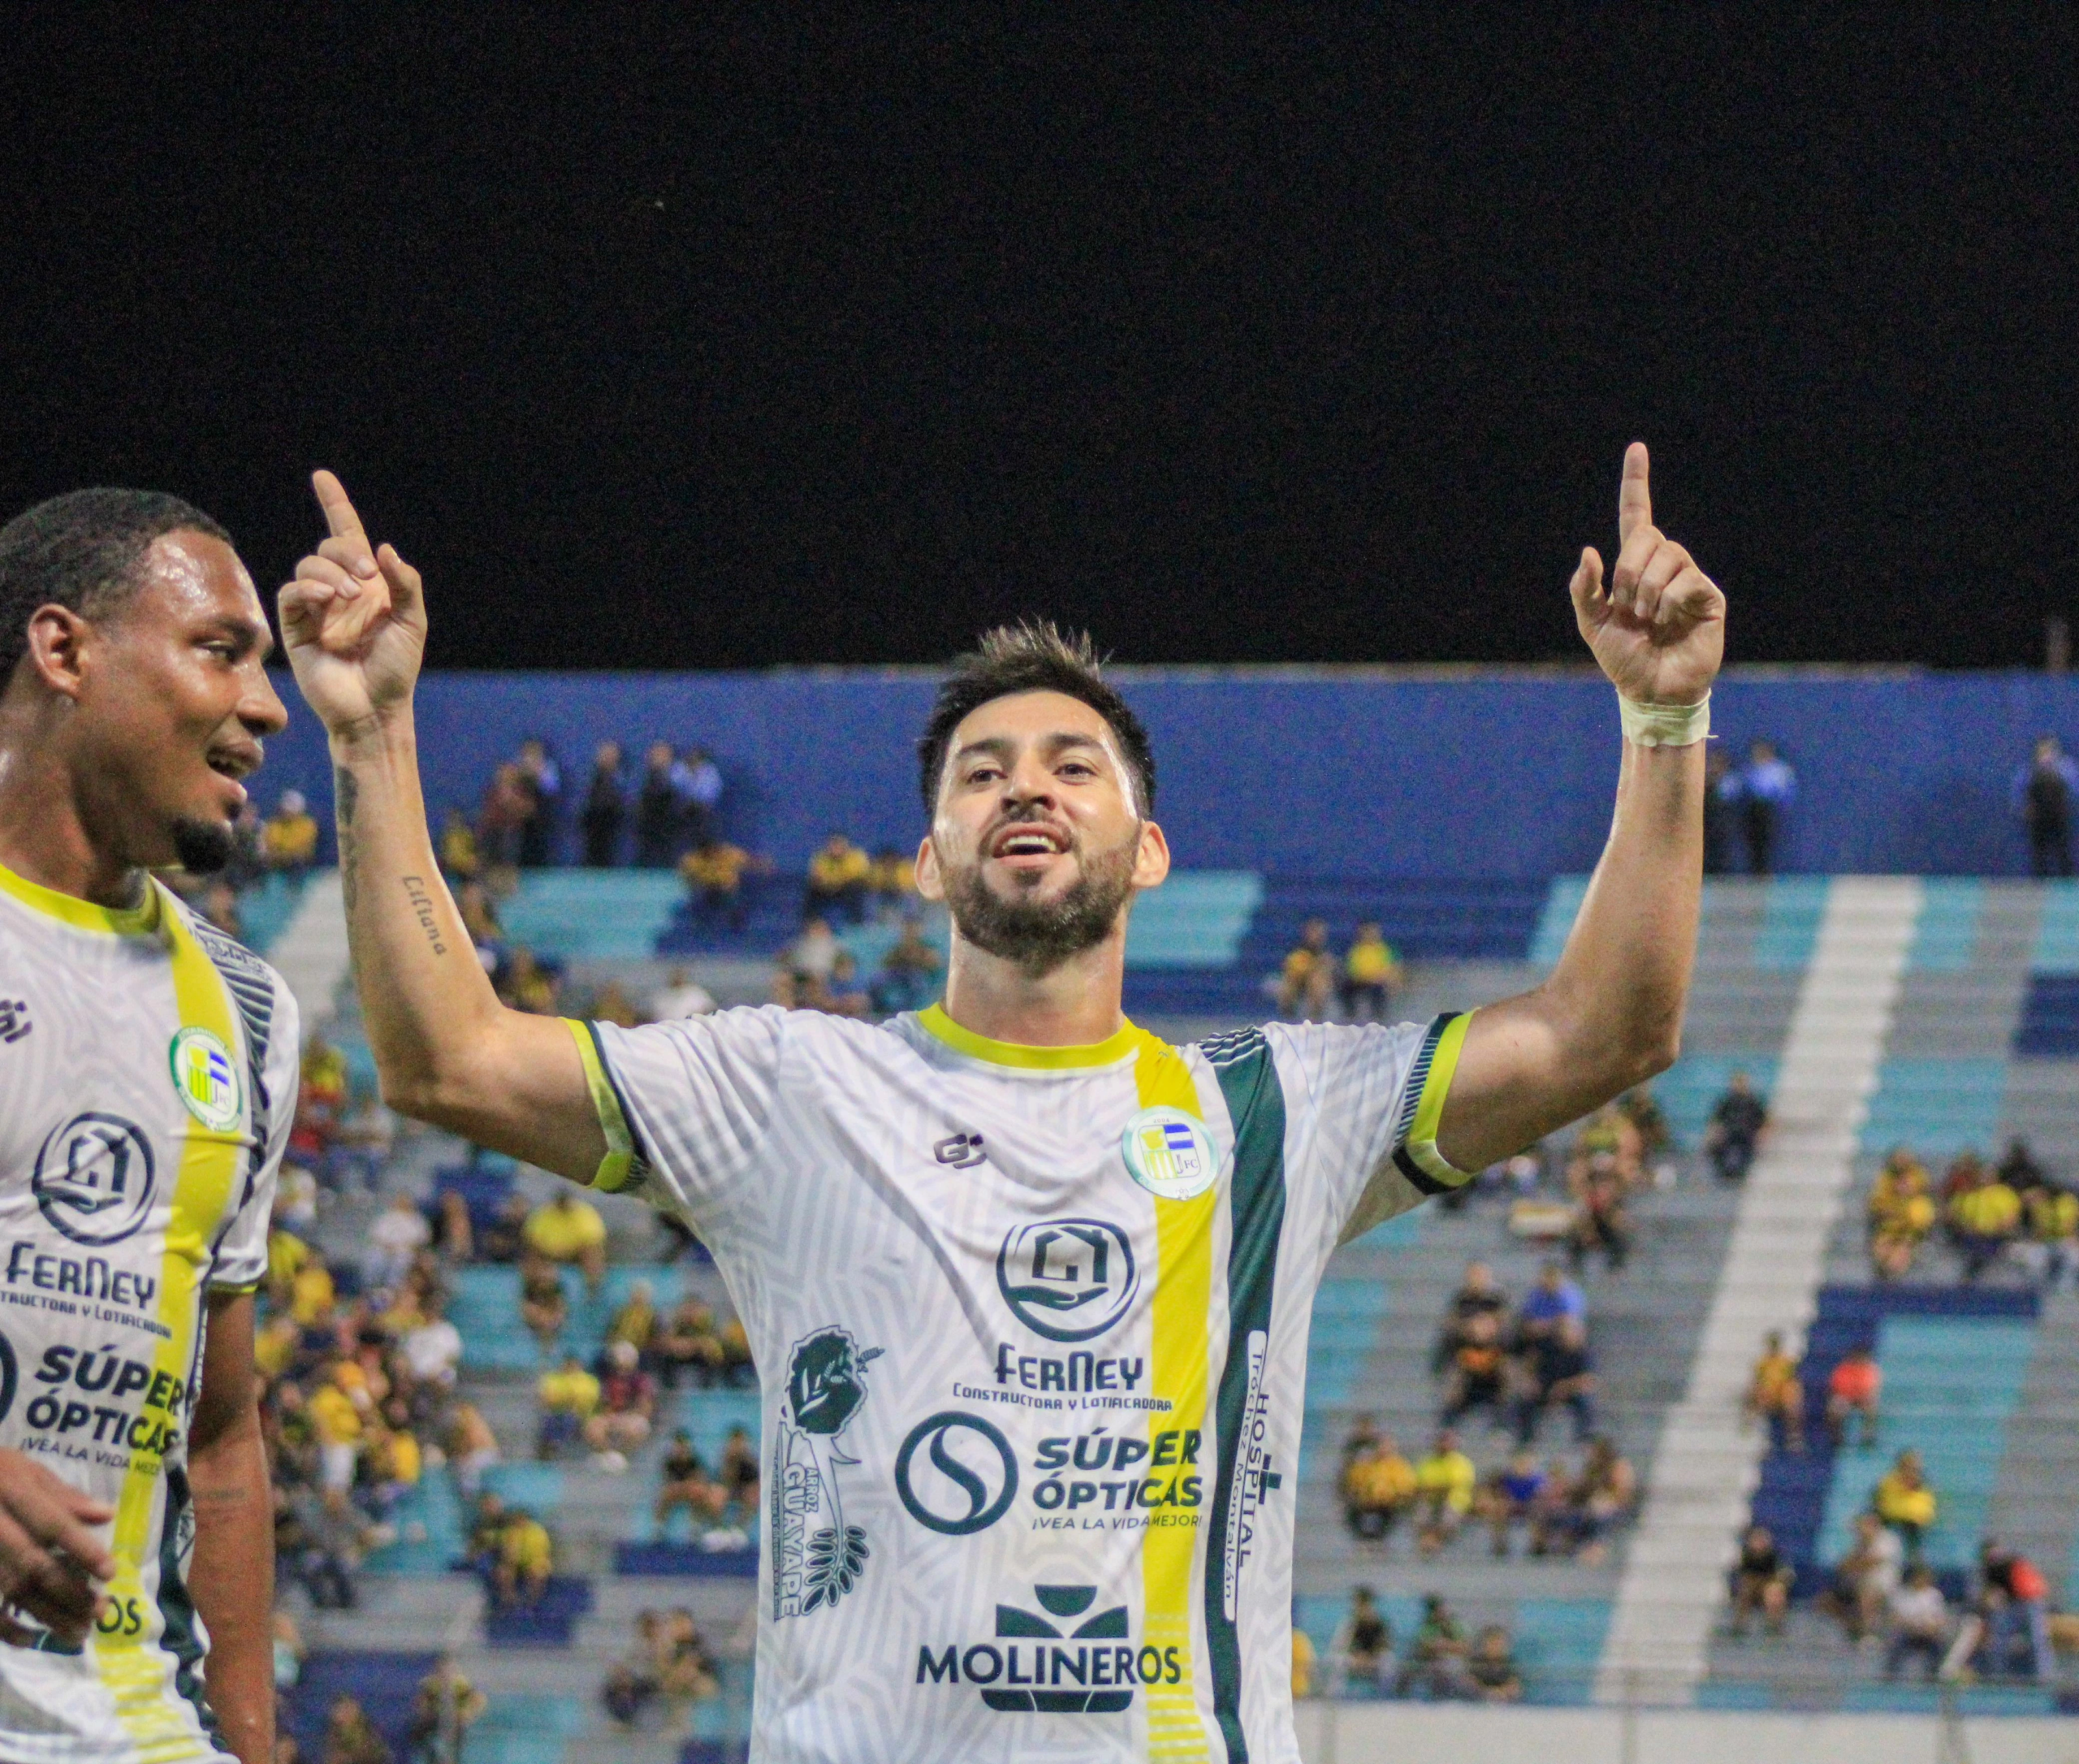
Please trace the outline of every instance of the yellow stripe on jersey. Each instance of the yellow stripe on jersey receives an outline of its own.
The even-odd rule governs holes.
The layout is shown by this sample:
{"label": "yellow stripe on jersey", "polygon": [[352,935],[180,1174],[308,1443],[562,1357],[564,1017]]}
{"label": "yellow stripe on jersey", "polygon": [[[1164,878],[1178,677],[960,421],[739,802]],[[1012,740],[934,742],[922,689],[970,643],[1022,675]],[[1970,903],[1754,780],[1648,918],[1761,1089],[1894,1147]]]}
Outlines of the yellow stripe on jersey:
{"label": "yellow stripe on jersey", "polygon": [[154,929],[161,911],[157,885],[147,880],[145,897],[136,909],[113,909],[42,887],[0,865],[0,892],[39,912],[74,927],[121,936],[137,936]]}
{"label": "yellow stripe on jersey", "polygon": [[[159,1321],[166,1329],[153,1368],[182,1383],[200,1373],[197,1349],[204,1286],[214,1237],[236,1200],[236,1182],[246,1141],[238,1127],[217,1133],[187,1113],[161,1270]],[[166,1627],[163,1613],[153,1604],[136,1634],[94,1634],[87,1653],[114,1698],[117,1714],[131,1736],[142,1764],[203,1755],[209,1747],[197,1745],[194,1714],[172,1686],[178,1663],[159,1643]],[[180,1024],[209,1030],[229,1048],[239,1045],[235,1009],[223,980],[179,914],[170,905],[159,909]],[[119,1569],[106,1590],[115,1600],[143,1600],[142,1563],[149,1547],[164,1478],[161,1457],[136,1451],[119,1495],[111,1546]]]}
{"label": "yellow stripe on jersey", "polygon": [[1443,1158],[1435,1144],[1441,1117],[1472,1014],[1468,1012],[1452,1018],[1437,1035],[1413,1113],[1401,1148],[1424,1174],[1445,1187],[1456,1188],[1471,1179],[1472,1173],[1459,1170]]}
{"label": "yellow stripe on jersey", "polygon": [[[1169,1397],[1175,1407],[1169,1415],[1151,1417],[1151,1435],[1171,1428],[1191,1430],[1203,1442],[1208,1432],[1210,1321],[1213,1247],[1221,1190],[1218,1183],[1187,1200],[1154,1197],[1157,1230],[1157,1269],[1152,1302],[1152,1392]],[[1148,1755],[1152,1759],[1204,1762],[1211,1758],[1195,1690],[1197,1666],[1192,1647],[1195,1554],[1201,1541],[1199,1526],[1149,1526],[1142,1534],[1144,1645],[1165,1651],[1173,1647],[1182,1667],[1178,1683],[1147,1687]],[[1139,1042],[1135,1076],[1140,1107],[1173,1107],[1199,1119],[1204,1115],[1190,1068],[1175,1049],[1152,1035],[1135,1031]]]}
{"label": "yellow stripe on jersey", "polygon": [[578,1048],[590,1096],[608,1147],[590,1185],[599,1191],[616,1192],[627,1186],[634,1170],[636,1161],[633,1135],[602,1059],[594,1031],[588,1023],[564,1018]]}
{"label": "yellow stripe on jersey", "polygon": [[1031,1070],[1058,1070],[1101,1066],[1121,1061],[1152,1040],[1129,1021],[1104,1041],[1087,1044],[1046,1046],[1000,1041],[976,1034],[955,1023],[939,1005],[934,1005],[918,1014],[918,1022],[927,1032],[958,1053],[1001,1066]]}

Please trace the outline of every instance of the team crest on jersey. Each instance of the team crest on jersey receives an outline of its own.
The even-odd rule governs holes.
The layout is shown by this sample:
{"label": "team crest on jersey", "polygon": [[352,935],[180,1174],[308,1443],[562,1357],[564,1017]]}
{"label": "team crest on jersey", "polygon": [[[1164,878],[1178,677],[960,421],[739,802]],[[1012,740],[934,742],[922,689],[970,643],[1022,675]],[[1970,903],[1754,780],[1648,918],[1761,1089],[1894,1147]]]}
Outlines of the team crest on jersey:
{"label": "team crest on jersey", "polygon": [[833,1604],[857,1585],[870,1552],[864,1530],[845,1522],[836,1467],[858,1464],[837,1450],[836,1439],[866,1402],[865,1368],[884,1351],[861,1348],[848,1330],[834,1325],[816,1330],[796,1343],[789,1357],[786,1389],[776,1431],[769,1498],[775,1619],[803,1615]]}
{"label": "team crest on jersey", "polygon": [[210,1131],[223,1133],[234,1130],[243,1112],[240,1084],[231,1051],[221,1039],[207,1029],[189,1025],[177,1031],[168,1050],[173,1082],[184,1106],[193,1118]]}
{"label": "team crest on jersey", "polygon": [[1160,1106],[1142,1109],[1130,1118],[1122,1135],[1122,1152],[1130,1174],[1141,1186],[1161,1198],[1178,1200],[1191,1199],[1211,1187],[1217,1174],[1217,1163],[1211,1137],[1201,1122],[1179,1109]]}
{"label": "team crest on jersey", "polygon": [[52,1131],[39,1151],[30,1188],[42,1217],[54,1229],[76,1243],[99,1247],[121,1241],[140,1230],[150,1213],[155,1187],[154,1161],[149,1141],[135,1125],[109,1113],[91,1112],[76,1116]]}

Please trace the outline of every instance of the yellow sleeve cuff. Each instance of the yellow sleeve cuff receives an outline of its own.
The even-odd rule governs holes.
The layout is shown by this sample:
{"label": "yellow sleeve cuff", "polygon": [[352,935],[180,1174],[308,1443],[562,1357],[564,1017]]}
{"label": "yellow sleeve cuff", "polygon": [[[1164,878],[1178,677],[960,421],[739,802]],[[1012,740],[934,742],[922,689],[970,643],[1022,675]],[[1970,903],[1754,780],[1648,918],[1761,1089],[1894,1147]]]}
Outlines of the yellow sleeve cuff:
{"label": "yellow sleeve cuff", "polygon": [[1476,1173],[1459,1170],[1444,1159],[1436,1147],[1437,1135],[1472,1013],[1441,1014],[1429,1027],[1408,1074],[1392,1156],[1396,1167],[1422,1194],[1435,1195],[1462,1187]]}
{"label": "yellow sleeve cuff", "polygon": [[633,1134],[618,1093],[606,1068],[594,1025],[564,1018],[578,1049],[593,1105],[608,1148],[589,1186],[603,1192],[618,1192],[631,1186],[641,1174],[642,1166]]}

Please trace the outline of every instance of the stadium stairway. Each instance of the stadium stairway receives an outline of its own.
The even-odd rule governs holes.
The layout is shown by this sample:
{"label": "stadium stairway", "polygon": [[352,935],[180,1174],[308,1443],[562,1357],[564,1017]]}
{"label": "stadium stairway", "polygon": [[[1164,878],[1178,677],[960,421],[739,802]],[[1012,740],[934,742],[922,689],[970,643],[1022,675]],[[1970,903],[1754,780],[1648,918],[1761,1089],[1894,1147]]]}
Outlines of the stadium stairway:
{"label": "stadium stairway", "polygon": [[1758,1473],[1763,1442],[1740,1426],[1740,1401],[1763,1332],[1779,1328],[1795,1344],[1813,1314],[1827,1246],[1841,1204],[1921,905],[1921,886],[1911,879],[1784,879],[1769,887],[1753,949],[1756,966],[1787,966],[1809,955],[1770,1095],[1771,1132],[1744,1183],[1731,1243],[1679,1404],[1671,1414],[1652,1470],[1596,1688],[1599,1700],[1686,1704],[1705,1674],[1709,1632],[1725,1597],[1724,1572]]}

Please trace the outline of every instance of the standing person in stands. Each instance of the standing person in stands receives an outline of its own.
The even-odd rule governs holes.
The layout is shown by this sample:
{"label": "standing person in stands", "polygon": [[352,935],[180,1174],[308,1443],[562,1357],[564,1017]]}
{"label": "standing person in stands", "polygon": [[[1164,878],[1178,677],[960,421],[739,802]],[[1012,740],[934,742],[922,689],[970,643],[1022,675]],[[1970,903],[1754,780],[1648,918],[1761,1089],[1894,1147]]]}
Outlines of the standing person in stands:
{"label": "standing person in stands", "polygon": [[718,838],[717,817],[725,785],[721,772],[711,756],[698,746],[689,746],[680,755],[673,769],[674,784],[683,812],[682,842],[697,847]]}
{"label": "standing person in stands", "polygon": [[528,813],[520,828],[518,860],[521,867],[537,868],[547,866],[553,859],[562,804],[561,772],[548,742],[542,737],[529,737],[522,741],[517,760],[521,784],[529,798]]}
{"label": "standing person in stands", "polygon": [[681,797],[675,778],[676,758],[668,742],[653,742],[646,751],[644,772],[636,798],[634,816],[637,866],[647,868],[666,868],[672,866],[680,849],[684,819]]}
{"label": "standing person in stands", "polygon": [[267,1273],[267,1224],[298,1083],[296,1003],[274,971],[194,914],[153,871],[214,875],[231,860],[248,779],[287,719],[264,664],[271,642],[265,612],[225,530],[192,506],[162,494],[102,488],[52,498],[0,526],[0,973],[6,975],[9,1034],[0,1057],[0,1231],[9,1266],[0,1385],[0,1757],[54,1764],[124,1764],[223,1758],[268,1764],[274,1749],[272,1498],[256,1392],[254,1290]]}
{"label": "standing person in stands", "polygon": [[1703,867],[1705,876],[1727,875],[1732,871],[1734,799],[1737,791],[1730,759],[1721,748],[1713,746],[1707,758],[1705,789]]}
{"label": "standing person in stands", "polygon": [[1303,924],[1300,941],[1284,958],[1278,984],[1277,1006],[1281,1018],[1306,1021],[1326,1020],[1334,990],[1338,963],[1329,947],[1329,927],[1325,919],[1313,919]]}
{"label": "standing person in stands", "polygon": [[[1135,897],[1167,876],[1152,745],[1088,644],[1042,625],[991,632],[944,683],[919,744],[919,892],[949,910],[952,942],[944,1005],[876,1026],[815,1013],[744,1010],[640,1029],[556,1024],[502,1009],[468,949],[428,850],[410,703],[426,632],[420,579],[390,547],[374,547],[335,479],[316,479],[331,533],[282,594],[283,621],[300,686],[327,726],[340,786],[344,893],[370,1041],[392,1105],[581,1182],[641,1191],[696,1227],[739,1296],[763,1386],[773,1504],[762,1538],[755,1732],[763,1760],[950,1764],[1042,1747],[1035,1713],[986,1668],[1001,1628],[1101,1623],[1129,1667],[1081,1709],[1045,1714],[1044,1748],[1077,1758],[1145,1756],[1151,1731],[1211,1759],[1293,1758],[1289,1648],[1295,1478],[1304,1399],[1304,1318],[1334,1245],[1511,1155],[1666,1069],[1675,1057],[1695,950],[1707,695],[1723,653],[1723,596],[1653,524],[1645,448],[1625,459],[1614,570],[1585,548],[1570,586],[1580,631],[1618,690],[1623,754],[1609,843],[1557,966],[1532,992],[1424,1027],[1277,1024],[1179,1048],[1135,1027],[1122,1012],[1126,927]],[[1035,1524],[1083,1459],[1130,1447],[1136,1511],[1178,1521],[1077,1531],[1074,1592],[1056,1578],[1065,1535]],[[1070,1379],[1078,1397],[1117,1399],[1112,1427],[1067,1429]],[[405,875],[430,879],[431,929],[399,884]],[[1067,1475],[1035,1473],[1063,1450]]]}
{"label": "standing person in stands", "polygon": [[2016,772],[2013,791],[2015,806],[2023,821],[2029,841],[2032,874],[2038,878],[2068,878],[2074,875],[2073,833],[2075,802],[2079,802],[2079,767],[2064,753],[2056,736],[2046,734],[2038,739],[2030,761]]}
{"label": "standing person in stands", "polygon": [[1752,744],[1747,764],[1738,776],[1739,798],[1751,873],[1761,877],[1773,874],[1783,813],[1796,798],[1796,772],[1779,756],[1772,741],[1760,738]]}
{"label": "standing person in stands", "polygon": [[1766,1104],[1754,1092],[1750,1077],[1744,1070],[1735,1070],[1730,1076],[1727,1089],[1714,1107],[1704,1143],[1706,1155],[1718,1178],[1727,1182],[1744,1180],[1752,1164],[1769,1118]]}
{"label": "standing person in stands", "polygon": [[610,740],[600,742],[595,750],[593,767],[579,816],[585,866],[592,868],[612,867],[619,862],[620,842],[629,808],[623,774],[623,754],[620,743]]}
{"label": "standing person in stands", "polygon": [[1385,941],[1378,923],[1368,922],[1359,926],[1356,936],[1342,962],[1339,988],[1346,1020],[1353,1023],[1390,1021],[1392,998],[1402,979],[1402,964],[1394,948]]}

